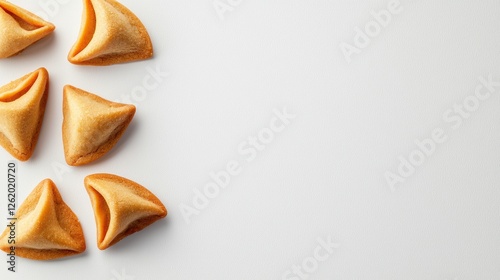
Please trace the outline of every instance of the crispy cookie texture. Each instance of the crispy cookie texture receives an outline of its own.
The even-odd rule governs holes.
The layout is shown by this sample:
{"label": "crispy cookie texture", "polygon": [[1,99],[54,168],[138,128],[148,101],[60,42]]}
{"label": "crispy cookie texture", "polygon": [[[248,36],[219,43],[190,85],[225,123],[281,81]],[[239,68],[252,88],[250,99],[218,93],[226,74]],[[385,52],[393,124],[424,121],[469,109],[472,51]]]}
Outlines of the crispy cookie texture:
{"label": "crispy cookie texture", "polygon": [[55,26],[51,23],[44,20],[30,12],[6,1],[0,0],[0,58],[5,58],[13,56],[20,53],[29,46],[55,31]]}
{"label": "crispy cookie texture", "polygon": [[[17,220],[14,227],[15,233],[15,254],[21,257],[37,260],[51,260],[70,256],[82,253],[86,250],[86,246],[83,231],[80,223],[77,217],[65,203],[62,198],[55,184],[50,179],[46,179],[39,183],[18,209],[16,216]],[[8,253],[12,245],[7,242],[12,230],[9,225],[0,237],[0,249]]]}
{"label": "crispy cookie texture", "polygon": [[97,230],[97,244],[99,249],[104,250],[130,235],[141,230],[160,219],[164,218],[167,214],[167,210],[160,200],[150,191],[141,185],[128,179],[116,175],[103,173],[89,175],[84,180],[85,187],[89,195],[94,211]]}
{"label": "crispy cookie texture", "polygon": [[146,59],[153,56],[153,46],[149,35],[145,27],[138,17],[125,6],[114,0],[83,0],[83,10],[82,21],[79,35],[76,42],[73,46],[68,55],[68,61],[74,64],[85,65],[103,66]]}
{"label": "crispy cookie texture", "polygon": [[49,74],[45,68],[39,68],[39,69],[7,84],[0,88],[0,145],[13,156],[22,161],[27,161],[32,155],[37,143],[44,116],[48,95]]}
{"label": "crispy cookie texture", "polygon": [[87,164],[100,158],[113,148],[126,130],[135,115],[136,107],[132,105],[111,102],[96,95],[70,85],[65,85],[63,92],[63,124],[62,129],[64,152],[66,161],[69,165],[76,166]]}

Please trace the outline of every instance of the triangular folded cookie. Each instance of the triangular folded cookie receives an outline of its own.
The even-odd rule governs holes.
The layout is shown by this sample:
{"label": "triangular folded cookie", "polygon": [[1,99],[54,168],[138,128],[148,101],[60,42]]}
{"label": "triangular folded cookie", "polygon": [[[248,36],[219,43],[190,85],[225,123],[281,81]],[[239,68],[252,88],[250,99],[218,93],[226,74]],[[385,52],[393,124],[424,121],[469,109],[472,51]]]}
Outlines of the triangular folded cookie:
{"label": "triangular folded cookie", "polygon": [[[17,220],[0,235],[0,249],[8,253],[10,252],[11,246],[15,246],[15,253],[16,255],[26,258],[40,260],[47,260],[65,257],[85,252],[86,246],[82,228],[77,217],[62,199],[60,194],[54,183],[50,179],[46,179],[41,182],[37,186],[25,200],[19,208],[16,215]],[[12,234],[15,237],[10,239],[15,241],[15,244],[8,241]]]}
{"label": "triangular folded cookie", "polygon": [[149,58],[153,55],[153,47],[148,32],[140,20],[126,7],[114,0],[83,0],[84,7],[79,37],[70,51],[68,55],[68,59],[72,64],[89,65],[108,65],[127,62]]}
{"label": "triangular folded cookie", "polygon": [[22,161],[28,160],[31,156],[35,148],[38,138],[44,115],[48,94],[48,84],[49,76],[46,68],[41,68],[35,71],[7,84],[7,85],[0,87],[0,145],[4,147],[12,156]]}
{"label": "triangular folded cookie", "polygon": [[98,249],[103,250],[113,245],[124,238],[144,228],[167,215],[167,210],[160,200],[152,193],[149,190],[135,182],[119,176],[110,174],[95,174],[87,176],[84,180],[84,183],[92,204],[96,221]]}
{"label": "triangular folded cookie", "polygon": [[0,0],[0,58],[4,58],[12,56],[19,53],[27,47],[51,33],[56,29],[54,25],[27,11],[6,1]]}
{"label": "triangular folded cookie", "polygon": [[101,157],[109,151],[118,141],[130,123],[135,113],[136,109],[134,105],[130,105],[111,102],[91,93],[85,91],[69,85],[64,86],[63,105],[63,124],[62,129],[64,152],[66,161],[69,165],[76,166],[86,164]]}

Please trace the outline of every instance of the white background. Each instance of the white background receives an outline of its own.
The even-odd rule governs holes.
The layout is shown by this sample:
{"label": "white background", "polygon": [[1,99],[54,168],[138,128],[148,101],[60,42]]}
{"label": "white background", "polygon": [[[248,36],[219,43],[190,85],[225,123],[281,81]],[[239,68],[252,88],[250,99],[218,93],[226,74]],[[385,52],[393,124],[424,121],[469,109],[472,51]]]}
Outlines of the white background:
{"label": "white background", "polygon": [[[211,1],[121,1],[141,18],[151,36],[155,50],[154,59],[107,67],[72,66],[65,58],[78,35],[82,6],[81,1],[12,1],[47,18],[57,26],[55,33],[16,57],[0,60],[0,84],[5,84],[43,66],[50,72],[50,94],[40,138],[32,159],[19,165],[19,202],[44,178],[54,179],[64,199],[81,220],[87,243],[87,252],[73,258],[44,262],[19,259],[17,273],[8,273],[6,264],[0,264],[0,279],[287,279],[285,272],[313,256],[319,238],[335,240],[340,246],[306,276],[310,279],[431,279],[435,280],[500,279],[500,87],[455,129],[442,115],[473,94],[481,76],[500,82],[500,2],[496,0],[470,1],[401,0],[401,10],[348,64],[339,46],[342,42],[353,45],[356,31],[374,19],[370,12],[386,9],[389,1],[320,0],[316,1],[278,0],[231,1],[232,9],[219,15]],[[100,161],[81,167],[65,167],[61,137],[63,85],[70,84],[117,102],[131,96],[151,70],[156,68],[170,74],[136,103],[138,113],[118,145]],[[169,209],[167,218],[103,251],[97,249],[93,212],[82,182],[85,175],[101,172],[115,173],[139,182],[155,193]],[[200,190],[211,181],[210,172],[219,172],[232,159],[240,164],[241,172],[187,224],[179,207],[183,204],[193,207],[194,188]],[[417,148],[415,141],[431,137],[433,129],[442,129],[448,138],[392,191],[383,174],[398,171],[400,156],[406,159]],[[270,125],[274,110],[285,109],[296,116],[251,162],[237,148]],[[1,214],[6,212],[6,190],[0,192]],[[0,162],[5,168],[11,156],[1,149]],[[0,171],[2,181],[6,182],[6,171]]]}

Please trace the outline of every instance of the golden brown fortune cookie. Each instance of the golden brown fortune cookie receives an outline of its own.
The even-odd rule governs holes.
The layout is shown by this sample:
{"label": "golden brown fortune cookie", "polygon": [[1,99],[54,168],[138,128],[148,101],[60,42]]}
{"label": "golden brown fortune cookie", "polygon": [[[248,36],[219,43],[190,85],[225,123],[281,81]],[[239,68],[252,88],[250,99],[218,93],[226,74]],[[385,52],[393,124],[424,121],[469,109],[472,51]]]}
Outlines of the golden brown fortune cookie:
{"label": "golden brown fortune cookie", "polygon": [[6,1],[0,0],[0,58],[6,58],[18,54],[26,48],[54,31],[55,27],[52,23],[46,21],[26,10]]}
{"label": "golden brown fortune cookie", "polygon": [[82,21],[79,35],[76,42],[73,46],[68,55],[69,62],[80,65],[92,65],[101,66],[140,60],[148,58],[153,55],[153,47],[148,33],[145,27],[135,14],[118,2],[114,0],[83,0],[83,10]]}
{"label": "golden brown fortune cookie", "polygon": [[104,156],[119,140],[132,120],[136,110],[135,106],[131,105],[112,102],[102,98],[96,95],[69,85],[65,85],[63,92],[63,122],[62,131],[64,151],[66,161],[69,165],[76,166],[87,164]]}
{"label": "golden brown fortune cookie", "polygon": [[128,179],[116,175],[108,174],[94,174],[88,176],[84,179],[84,183],[92,204],[96,221],[97,233],[97,240],[98,248],[103,250],[117,243],[117,242],[130,235],[141,230],[160,219],[164,218],[167,214],[167,210],[160,200],[151,192],[141,185]]}
{"label": "golden brown fortune cookie", "polygon": [[32,155],[38,140],[39,133],[41,128],[45,110],[48,94],[48,86],[49,76],[46,68],[41,68],[35,71],[9,83],[7,85],[0,87],[0,145],[6,149],[12,156],[22,161],[28,160]]}
{"label": "golden brown fortune cookie", "polygon": [[[0,249],[8,253],[14,249],[16,255],[21,257],[38,260],[50,260],[79,254],[85,251],[86,246],[82,228],[78,218],[64,202],[55,184],[50,179],[46,179],[39,183],[18,209],[15,217],[18,220],[11,220],[5,231],[0,236]],[[13,239],[15,243],[11,243]]]}

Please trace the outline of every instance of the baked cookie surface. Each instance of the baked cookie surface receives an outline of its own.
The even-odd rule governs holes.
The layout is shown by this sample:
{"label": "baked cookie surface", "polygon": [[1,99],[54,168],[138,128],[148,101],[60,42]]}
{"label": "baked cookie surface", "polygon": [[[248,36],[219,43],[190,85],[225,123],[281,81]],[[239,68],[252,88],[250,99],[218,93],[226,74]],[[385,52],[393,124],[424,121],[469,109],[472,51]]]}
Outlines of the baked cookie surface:
{"label": "baked cookie surface", "polygon": [[138,17],[127,8],[115,0],[83,0],[84,7],[81,26],[79,35],[77,40],[68,54],[68,61],[74,64],[85,65],[94,65],[99,66],[108,65],[146,59],[153,55],[153,49],[150,37],[146,29]]}
{"label": "baked cookie surface", "polygon": [[62,129],[64,152],[66,161],[69,165],[76,166],[89,163],[100,158],[113,148],[125,131],[132,120],[136,110],[135,106],[131,105],[112,102],[102,98],[96,95],[69,85],[65,85],[63,92],[63,124]]}
{"label": "baked cookie surface", "polygon": [[6,149],[12,156],[22,161],[28,160],[32,155],[38,140],[39,133],[42,125],[48,94],[48,90],[49,74],[45,68],[41,68],[35,71],[9,83],[7,85],[0,87],[0,145]]}
{"label": "baked cookie surface", "polygon": [[167,214],[167,210],[160,200],[152,193],[147,189],[141,185],[128,179],[112,174],[94,174],[86,177],[84,180],[85,187],[89,195],[94,211],[97,230],[97,238],[98,248],[103,250],[115,244],[124,238],[136,232],[141,230],[160,219],[164,218]]}
{"label": "baked cookie surface", "polygon": [[52,23],[48,22],[26,10],[6,1],[0,0],[0,58],[6,58],[18,54],[26,48],[54,31],[55,27]]}
{"label": "baked cookie surface", "polygon": [[[15,249],[16,255],[26,258],[38,260],[47,260],[60,258],[78,254],[85,252],[86,246],[82,228],[77,217],[65,203],[62,198],[55,184],[50,179],[46,179],[39,183],[18,209],[16,216]],[[8,253],[12,244],[8,244],[8,239],[11,229],[8,227],[0,236],[0,249]]]}

